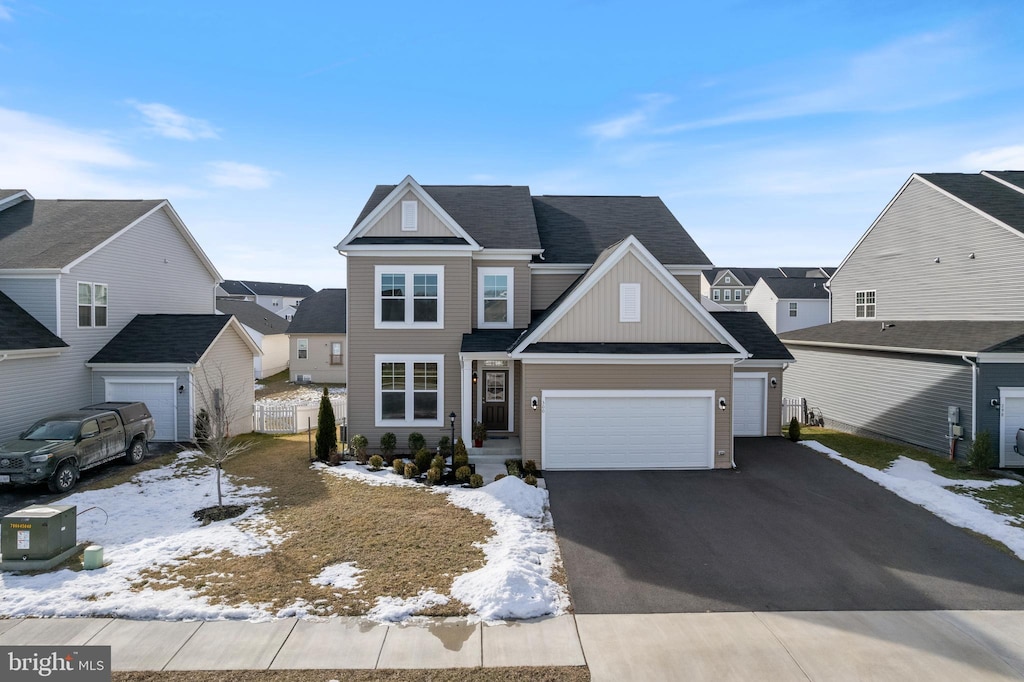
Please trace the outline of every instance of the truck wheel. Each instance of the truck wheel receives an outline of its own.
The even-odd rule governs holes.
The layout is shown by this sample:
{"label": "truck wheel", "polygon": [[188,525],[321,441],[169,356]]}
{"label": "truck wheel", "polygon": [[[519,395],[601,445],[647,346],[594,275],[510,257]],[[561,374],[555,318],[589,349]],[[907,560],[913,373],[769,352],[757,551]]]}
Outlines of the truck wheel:
{"label": "truck wheel", "polygon": [[138,464],[145,458],[146,452],[146,447],[144,439],[138,438],[131,443],[126,453],[126,461],[130,464]]}
{"label": "truck wheel", "polygon": [[78,471],[74,464],[68,460],[59,465],[53,476],[48,481],[48,486],[51,492],[58,493],[63,493],[69,491],[76,483],[78,479]]}

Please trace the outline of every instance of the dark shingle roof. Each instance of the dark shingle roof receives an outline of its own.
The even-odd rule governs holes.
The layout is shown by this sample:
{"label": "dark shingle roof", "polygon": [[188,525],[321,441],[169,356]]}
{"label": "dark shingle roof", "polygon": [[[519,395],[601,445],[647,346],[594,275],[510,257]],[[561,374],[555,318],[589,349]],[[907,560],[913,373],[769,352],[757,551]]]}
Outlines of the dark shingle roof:
{"label": "dark shingle roof", "polygon": [[311,287],[304,284],[297,284],[251,281],[246,280],[226,280],[219,285],[226,292],[233,295],[243,294],[247,295],[282,296],[301,298],[312,295],[316,291]]}
{"label": "dark shingle roof", "polygon": [[645,354],[680,355],[730,353],[738,352],[729,345],[716,343],[605,343],[583,342],[541,342],[531,344],[523,352],[536,353],[610,354]]}
{"label": "dark shingle roof", "polygon": [[347,291],[343,289],[323,289],[304,299],[299,306],[288,328],[288,334],[313,334],[317,333],[334,334],[346,334],[347,304]]}
{"label": "dark shingle roof", "polygon": [[207,350],[231,319],[231,315],[205,314],[154,314],[136,316],[127,325],[90,359],[89,363],[129,363],[133,364],[158,363],[195,364]]}
{"label": "dark shingle roof", "polygon": [[261,334],[269,335],[286,333],[289,324],[287,320],[275,314],[264,307],[252,301],[247,301],[224,298],[217,298],[217,310],[225,314],[233,315],[244,325]]}
{"label": "dark shingle roof", "polygon": [[25,191],[27,191],[23,189],[0,189],[0,201],[8,198]]}
{"label": "dark shingle roof", "polygon": [[110,200],[97,201],[83,200],[35,200],[21,202],[0,212],[0,268],[61,268],[71,263],[162,203],[162,200],[138,200],[132,201]]}
{"label": "dark shingle roof", "polygon": [[778,268],[786,278],[818,278],[824,276],[823,269],[816,266],[784,266]]}
{"label": "dark shingle roof", "polygon": [[486,330],[474,329],[472,333],[462,335],[461,352],[497,352],[509,350],[525,330],[521,329],[514,329]]}
{"label": "dark shingle roof", "polygon": [[714,285],[716,281],[723,272],[729,271],[739,280],[739,284],[749,286],[753,286],[759,278],[772,277],[779,277],[785,274],[778,268],[753,268],[731,267],[718,267],[704,270],[703,274],[710,284]]}
{"label": "dark shingle roof", "polygon": [[231,295],[242,295],[251,296],[255,294],[241,281],[235,280],[225,280],[219,284],[220,288]]}
{"label": "dark shingle roof", "polygon": [[5,351],[66,347],[69,345],[58,337],[6,295],[0,292],[0,352]]}
{"label": "dark shingle roof", "polygon": [[728,312],[711,312],[715,320],[753,356],[749,359],[758,360],[792,360],[793,357],[776,335],[770,329],[758,313],[750,312]]}
{"label": "dark shingle roof", "polygon": [[1006,349],[1019,347],[1024,341],[1024,321],[906,321],[884,322],[880,320],[847,320],[788,332],[779,336],[783,342],[802,341],[899,349],[913,349],[929,351],[946,351],[959,354],[999,350],[1003,352],[1016,352]]}
{"label": "dark shingle roof", "polygon": [[[528,186],[434,185],[423,185],[423,189],[478,243],[486,248],[529,249],[541,249],[537,234],[537,226]],[[395,189],[396,185],[377,185],[355,223],[357,225]]]}
{"label": "dark shingle roof", "polygon": [[1024,193],[1008,187],[997,181],[980,174],[946,173],[926,173],[917,175],[957,197],[990,216],[1004,223],[1019,232],[1024,233]]}
{"label": "dark shingle roof", "polygon": [[775,294],[779,299],[825,299],[829,297],[824,285],[828,280],[824,278],[771,277],[762,279],[765,283]]}
{"label": "dark shingle roof", "polygon": [[541,242],[544,248],[544,263],[593,263],[599,254],[608,247],[632,234],[663,264],[678,264],[699,265],[711,262],[659,197],[621,196],[540,196],[532,198]]}
{"label": "dark shingle roof", "polygon": [[1024,189],[1024,171],[984,171],[988,174],[994,176],[1019,188]]}

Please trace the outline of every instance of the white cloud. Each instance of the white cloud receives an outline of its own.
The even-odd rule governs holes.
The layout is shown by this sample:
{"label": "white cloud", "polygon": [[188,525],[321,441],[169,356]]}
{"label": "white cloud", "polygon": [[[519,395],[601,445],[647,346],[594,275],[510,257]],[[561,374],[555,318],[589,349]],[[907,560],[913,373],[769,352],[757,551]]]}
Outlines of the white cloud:
{"label": "white cloud", "polygon": [[972,152],[965,155],[960,162],[960,166],[966,169],[978,171],[983,170],[1011,170],[1024,169],[1024,145],[1011,145]]}
{"label": "white cloud", "polygon": [[165,104],[159,103],[146,103],[130,100],[129,104],[142,114],[150,130],[161,136],[173,139],[192,141],[203,138],[218,138],[217,133],[211,124],[204,120],[187,116]]}
{"label": "white cloud", "polygon": [[0,21],[13,21],[13,15],[9,7],[2,3],[0,3]]}
{"label": "white cloud", "polygon": [[210,170],[207,176],[208,181],[215,186],[222,187],[229,187],[241,189],[262,189],[270,186],[276,173],[262,167],[254,165],[227,161],[220,161],[207,164]]}
{"label": "white cloud", "polygon": [[671,102],[673,98],[667,95],[655,93],[641,96],[642,105],[627,114],[609,120],[593,124],[587,127],[588,134],[601,140],[611,140],[620,139],[641,132],[647,128],[652,117],[667,104]]}

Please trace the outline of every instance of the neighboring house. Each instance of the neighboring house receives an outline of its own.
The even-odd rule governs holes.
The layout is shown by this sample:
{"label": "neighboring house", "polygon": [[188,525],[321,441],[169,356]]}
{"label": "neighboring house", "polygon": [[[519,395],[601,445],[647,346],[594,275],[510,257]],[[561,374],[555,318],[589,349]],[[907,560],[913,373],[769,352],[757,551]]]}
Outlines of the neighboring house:
{"label": "neighboring house", "polygon": [[220,283],[218,296],[228,296],[232,298],[254,302],[288,321],[292,319],[301,301],[315,293],[314,289],[304,284],[296,284],[233,280],[226,280]]}
{"label": "neighboring house", "polygon": [[347,302],[345,289],[323,289],[304,300],[288,329],[290,361],[289,366],[292,381],[306,383],[310,382],[347,384],[348,379],[347,348]]}
{"label": "neighboring house", "polygon": [[255,356],[253,360],[255,379],[261,379],[271,376],[287,369],[289,361],[289,345],[286,333],[289,323],[281,317],[272,313],[253,301],[242,300],[219,297],[217,301],[217,311],[223,314],[234,315],[261,351],[261,355]]}
{"label": "neighboring house", "polygon": [[401,444],[412,431],[422,432],[432,444],[452,429],[470,445],[472,422],[483,421],[491,438],[519,438],[523,457],[547,469],[673,469],[731,467],[734,435],[779,435],[782,369],[792,357],[756,314],[708,312],[700,303],[700,276],[709,260],[658,197],[532,196],[526,186],[421,186],[409,176],[398,185],[377,186],[338,249],[348,259],[349,428],[375,443],[384,432],[395,432]]}
{"label": "neighboring house", "polygon": [[828,425],[880,435],[935,450],[964,456],[977,432],[989,431],[1003,466],[1024,466],[1024,457],[1012,451],[1015,432],[1024,425],[1024,285],[1024,171],[969,173],[913,174],[855,246],[830,280],[832,324],[785,333],[782,338],[799,362],[787,373],[787,396],[802,397],[822,411]]}
{"label": "neighboring house", "polygon": [[829,295],[825,286],[827,279],[820,277],[813,278],[797,277],[767,277],[758,280],[746,301],[746,310],[759,314],[773,332],[778,333],[829,323]]}
{"label": "neighboring house", "polygon": [[158,440],[181,441],[193,439],[198,370],[221,365],[227,372],[225,385],[233,386],[237,375],[248,383],[248,392],[236,401],[249,408],[249,426],[238,424],[240,432],[251,429],[252,355],[258,352],[236,321],[214,313],[214,296],[219,274],[167,201],[104,201],[36,200],[25,190],[0,190],[0,437],[4,441],[47,414],[106,400],[145,400],[154,416]]}
{"label": "neighboring house", "polygon": [[715,303],[732,310],[745,310],[747,301],[759,279],[775,277],[794,278],[826,278],[831,276],[836,268],[805,267],[748,268],[733,267],[729,268],[710,268],[701,272],[701,293]]}

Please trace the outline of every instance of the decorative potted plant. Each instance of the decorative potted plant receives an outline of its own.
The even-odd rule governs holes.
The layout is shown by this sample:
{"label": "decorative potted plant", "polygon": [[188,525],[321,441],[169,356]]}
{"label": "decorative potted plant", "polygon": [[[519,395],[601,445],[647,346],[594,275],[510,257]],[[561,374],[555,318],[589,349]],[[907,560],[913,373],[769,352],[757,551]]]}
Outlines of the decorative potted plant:
{"label": "decorative potted plant", "polygon": [[481,448],[487,437],[487,430],[483,422],[475,421],[472,428],[472,432],[474,443],[474,447]]}

